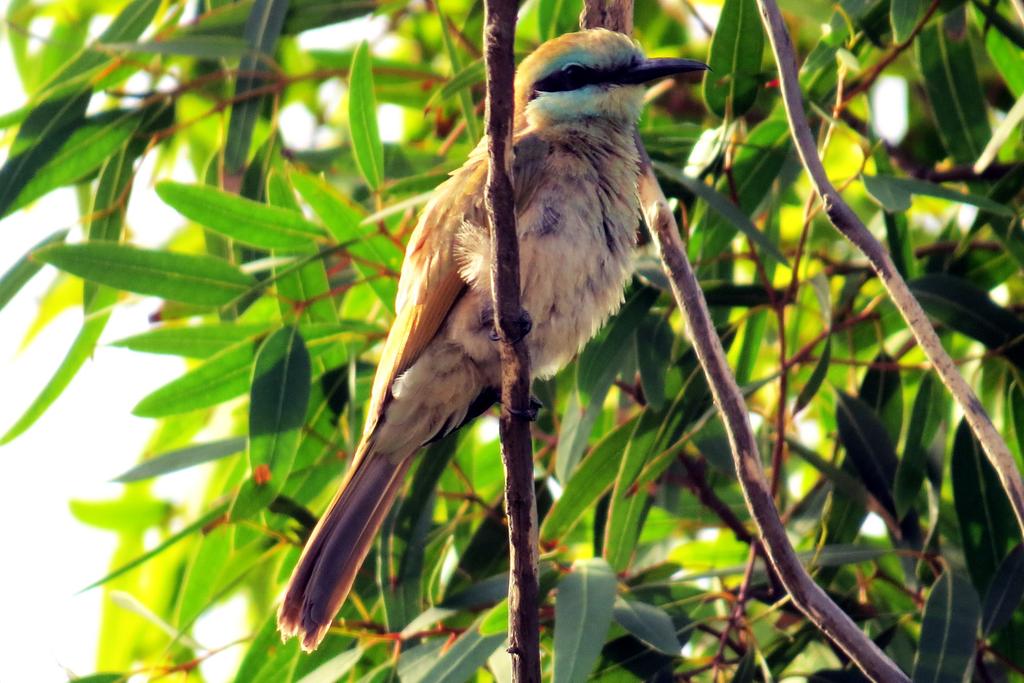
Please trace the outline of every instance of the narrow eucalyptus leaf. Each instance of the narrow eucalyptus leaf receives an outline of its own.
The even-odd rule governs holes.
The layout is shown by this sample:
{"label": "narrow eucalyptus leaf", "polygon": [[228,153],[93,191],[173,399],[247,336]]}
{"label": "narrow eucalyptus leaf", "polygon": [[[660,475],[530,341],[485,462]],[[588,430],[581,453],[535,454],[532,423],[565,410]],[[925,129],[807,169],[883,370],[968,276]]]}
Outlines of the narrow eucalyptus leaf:
{"label": "narrow eucalyptus leaf", "polygon": [[973,668],[976,637],[979,624],[980,612],[977,595],[974,589],[966,579],[947,570],[932,587],[925,606],[918,649],[915,659],[912,678],[914,683],[960,683],[969,679]]}
{"label": "narrow eucalyptus leaf", "polygon": [[112,479],[113,482],[124,483],[145,480],[223,458],[242,451],[245,447],[245,438],[235,437],[217,441],[193,445],[165,453],[159,454],[150,458]]}
{"label": "narrow eucalyptus leaf", "polygon": [[1017,545],[1011,553],[1001,563],[986,593],[982,613],[982,631],[986,634],[994,633],[1010,622],[1024,595],[1024,545]]}
{"label": "narrow eucalyptus leaf", "polygon": [[719,18],[711,44],[709,61],[710,71],[705,75],[704,96],[709,108],[719,117],[730,118],[741,116],[751,108],[756,98],[760,81],[764,35],[756,3],[752,0],[725,0]]}
{"label": "narrow eucalyptus leaf", "polygon": [[142,249],[124,244],[86,243],[71,245],[52,245],[34,253],[33,258],[55,266],[71,274],[102,285],[188,304],[216,306],[226,304],[255,285],[255,280],[223,260],[208,256]]}
{"label": "narrow eucalyptus leaf", "polygon": [[349,79],[349,125],[353,148],[357,163],[367,184],[374,189],[379,187],[383,179],[383,149],[378,128],[373,76],[368,45],[365,41],[358,46],[353,56]]}
{"label": "narrow eucalyptus leaf", "polygon": [[553,681],[557,683],[581,683],[587,679],[597,660],[606,637],[612,618],[617,585],[617,577],[605,560],[595,559],[575,561],[572,571],[559,581],[555,609]]}

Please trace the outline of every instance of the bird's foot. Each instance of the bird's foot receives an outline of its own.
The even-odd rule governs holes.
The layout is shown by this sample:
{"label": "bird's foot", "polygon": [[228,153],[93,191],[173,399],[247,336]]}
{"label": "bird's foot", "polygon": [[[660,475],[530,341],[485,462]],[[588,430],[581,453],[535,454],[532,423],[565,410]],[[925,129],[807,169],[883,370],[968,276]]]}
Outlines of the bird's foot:
{"label": "bird's foot", "polygon": [[[522,340],[532,329],[533,324],[532,319],[525,309],[521,309],[520,313],[518,317],[508,322],[508,341],[513,344]],[[500,336],[496,328],[492,324],[492,328],[489,334],[490,339],[495,342],[500,340]]]}
{"label": "bird's foot", "polygon": [[529,398],[529,406],[526,410],[521,410],[509,407],[509,413],[518,418],[533,422],[537,420],[538,414],[543,405],[535,396],[531,395]]}

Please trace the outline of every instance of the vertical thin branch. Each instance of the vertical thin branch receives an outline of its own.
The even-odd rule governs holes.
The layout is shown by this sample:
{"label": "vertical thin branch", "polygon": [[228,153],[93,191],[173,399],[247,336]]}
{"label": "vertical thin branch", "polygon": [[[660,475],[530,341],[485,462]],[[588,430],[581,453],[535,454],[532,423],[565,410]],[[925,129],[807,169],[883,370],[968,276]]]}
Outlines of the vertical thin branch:
{"label": "vertical thin branch", "polygon": [[[642,161],[639,189],[641,203],[675,298],[686,319],[686,328],[711,390],[715,404],[722,415],[738,477],[748,509],[758,528],[768,559],[797,607],[867,675],[875,681],[902,682],[910,680],[855,623],[828,596],[810,577],[789,541],[775,505],[773,496],[765,477],[746,406],[710,317],[706,302],[695,275],[686,257],[677,226],[664,194],[652,170],[649,159],[637,133],[636,138]],[[584,10],[581,21],[600,14]],[[602,0],[587,0],[587,5],[598,4]],[[585,27],[595,26],[584,22]]]}
{"label": "vertical thin branch", "polygon": [[502,373],[500,430],[502,459],[505,472],[505,497],[509,531],[510,557],[509,598],[509,652],[512,657],[513,680],[522,683],[540,683],[537,557],[537,516],[534,492],[530,426],[527,418],[530,408],[530,371],[528,351],[523,337],[527,329],[520,298],[519,257],[512,175],[512,132],[514,105],[514,63],[513,44],[517,12],[516,0],[488,0],[485,4],[485,60],[487,79],[486,124],[489,165],[485,199],[491,237],[491,269],[495,327],[498,334]]}
{"label": "vertical thin branch", "polygon": [[633,0],[586,0],[580,18],[580,24],[583,29],[600,27],[630,35],[633,29]]}
{"label": "vertical thin branch", "polygon": [[963,411],[968,423],[997,473],[1013,509],[1019,525],[1024,533],[1024,483],[1004,439],[997,431],[985,409],[974,392],[957,370],[955,364],[946,352],[920,304],[910,291],[885,249],[868,230],[831,183],[819,157],[802,102],[795,52],[783,19],[775,0],[758,0],[764,25],[772,47],[780,76],[780,87],[792,135],[802,162],[830,220],[836,229],[865,255],[933,367]]}

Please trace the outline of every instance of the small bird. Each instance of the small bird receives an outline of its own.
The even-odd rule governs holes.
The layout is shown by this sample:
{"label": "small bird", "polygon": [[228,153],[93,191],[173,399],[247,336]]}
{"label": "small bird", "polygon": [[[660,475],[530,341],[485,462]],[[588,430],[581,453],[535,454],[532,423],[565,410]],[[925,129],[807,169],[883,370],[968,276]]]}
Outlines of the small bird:
{"label": "small bird", "polygon": [[[299,635],[307,652],[317,648],[347,596],[381,524],[393,504],[414,455],[422,446],[447,434],[490,407],[500,394],[500,364],[494,329],[490,276],[490,235],[483,201],[488,162],[485,139],[437,191],[424,209],[408,245],[398,287],[395,320],[384,343],[362,437],[344,481],[312,533],[295,568],[277,618],[283,639]],[[566,364],[622,304],[624,286],[631,273],[631,253],[639,220],[638,179],[640,168],[634,133],[643,103],[643,84],[665,76],[708,68],[703,63],[685,59],[648,59],[629,37],[602,28],[563,35],[544,43],[520,63],[515,82],[513,178],[521,265],[521,298],[531,326],[525,338],[534,377],[550,377]]]}

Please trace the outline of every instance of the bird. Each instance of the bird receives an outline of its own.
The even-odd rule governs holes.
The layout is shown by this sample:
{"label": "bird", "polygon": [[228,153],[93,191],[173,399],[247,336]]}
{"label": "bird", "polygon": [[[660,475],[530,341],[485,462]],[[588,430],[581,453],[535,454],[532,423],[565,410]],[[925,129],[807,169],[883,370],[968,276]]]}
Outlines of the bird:
{"label": "bird", "polygon": [[[284,641],[298,635],[303,650],[312,651],[320,644],[344,602],[379,529],[396,498],[414,455],[426,444],[448,434],[495,404],[500,392],[500,366],[491,295],[489,227],[483,200],[488,164],[485,135],[462,166],[433,192],[409,240],[399,278],[395,319],[384,342],[372,387],[363,433],[343,482],[310,536],[293,571],[278,613],[278,627]],[[638,44],[626,35],[604,29],[588,29],[551,38],[523,59],[516,72],[513,129],[513,185],[519,247],[524,331],[533,378],[548,378],[564,367],[620,306],[632,271],[632,251],[640,216],[638,190],[640,159],[634,132],[643,107],[644,84],[663,77],[707,69],[707,65],[691,59],[646,58]]]}

